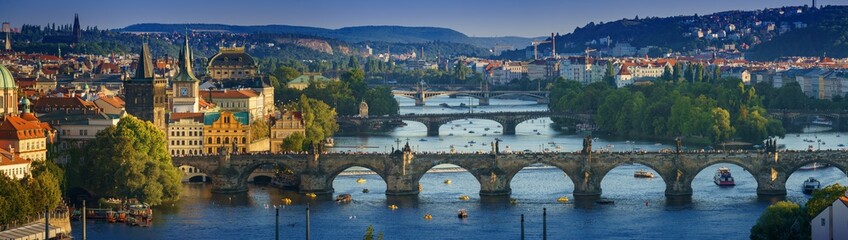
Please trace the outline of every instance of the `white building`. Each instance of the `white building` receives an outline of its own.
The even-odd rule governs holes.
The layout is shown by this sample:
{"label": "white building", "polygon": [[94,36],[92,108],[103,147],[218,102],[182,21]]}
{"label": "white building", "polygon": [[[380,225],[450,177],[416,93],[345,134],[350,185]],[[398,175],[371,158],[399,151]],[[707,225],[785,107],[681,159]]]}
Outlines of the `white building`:
{"label": "white building", "polygon": [[602,81],[607,67],[608,61],[598,61],[592,58],[578,57],[570,57],[561,62],[560,69],[560,76],[566,78],[564,79],[577,81],[585,85]]}
{"label": "white building", "polygon": [[31,161],[22,158],[4,149],[0,148],[0,173],[12,179],[20,179],[30,175],[30,171]]}
{"label": "white building", "polygon": [[841,196],[816,216],[810,220],[811,230],[811,240],[844,240],[848,239],[848,196]]}
{"label": "white building", "polygon": [[203,153],[204,118],[204,114],[199,112],[195,113],[171,113],[168,126],[167,139],[169,153],[173,156],[198,155]]}

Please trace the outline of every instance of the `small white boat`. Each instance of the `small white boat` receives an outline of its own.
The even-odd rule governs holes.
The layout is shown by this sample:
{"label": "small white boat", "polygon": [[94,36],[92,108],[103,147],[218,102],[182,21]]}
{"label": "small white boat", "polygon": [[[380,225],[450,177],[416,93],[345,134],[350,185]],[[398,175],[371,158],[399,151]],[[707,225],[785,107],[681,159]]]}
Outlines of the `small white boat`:
{"label": "small white boat", "polygon": [[821,183],[816,179],[812,177],[809,177],[803,184],[803,193],[806,194],[812,194],[813,191],[821,188]]}
{"label": "small white boat", "polygon": [[634,173],[634,177],[639,178],[653,178],[654,176],[652,172],[650,172],[643,170],[639,170]]}

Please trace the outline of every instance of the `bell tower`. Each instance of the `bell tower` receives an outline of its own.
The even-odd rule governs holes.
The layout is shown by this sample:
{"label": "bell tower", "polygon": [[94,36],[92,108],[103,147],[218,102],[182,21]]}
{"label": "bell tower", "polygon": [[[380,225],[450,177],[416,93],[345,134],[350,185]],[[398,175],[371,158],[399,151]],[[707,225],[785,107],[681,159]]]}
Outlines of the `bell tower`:
{"label": "bell tower", "polygon": [[125,98],[126,106],[125,104],[126,112],[144,121],[150,121],[158,128],[164,131],[166,127],[165,123],[166,89],[167,79],[154,75],[154,68],[150,51],[147,43],[143,43],[139,58],[135,75],[132,79],[124,82]]}
{"label": "bell tower", "polygon": [[179,74],[172,79],[172,87],[173,91],[172,102],[172,112],[199,112],[199,81],[193,73],[192,61],[193,61],[187,34],[184,41],[184,44],[179,56]]}

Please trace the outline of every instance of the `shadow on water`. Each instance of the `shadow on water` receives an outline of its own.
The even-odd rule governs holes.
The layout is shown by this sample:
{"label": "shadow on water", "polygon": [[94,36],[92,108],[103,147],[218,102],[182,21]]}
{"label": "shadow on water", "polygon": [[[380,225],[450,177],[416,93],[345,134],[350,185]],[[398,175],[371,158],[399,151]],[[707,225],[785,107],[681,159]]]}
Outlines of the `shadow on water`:
{"label": "shadow on water", "polygon": [[760,202],[766,202],[770,204],[773,204],[777,202],[786,200],[786,196],[784,195],[758,195],[757,197],[757,201]]}
{"label": "shadow on water", "polygon": [[666,196],[665,201],[665,203],[666,209],[671,210],[680,210],[691,209],[692,207],[692,196],[690,195],[688,196]]}
{"label": "shadow on water", "polygon": [[499,209],[508,208],[512,206],[511,200],[510,196],[480,196],[479,202],[481,209]]}
{"label": "shadow on water", "polygon": [[386,201],[387,205],[396,205],[400,208],[418,208],[419,206],[419,199],[417,195],[394,196],[387,195],[386,197]]}

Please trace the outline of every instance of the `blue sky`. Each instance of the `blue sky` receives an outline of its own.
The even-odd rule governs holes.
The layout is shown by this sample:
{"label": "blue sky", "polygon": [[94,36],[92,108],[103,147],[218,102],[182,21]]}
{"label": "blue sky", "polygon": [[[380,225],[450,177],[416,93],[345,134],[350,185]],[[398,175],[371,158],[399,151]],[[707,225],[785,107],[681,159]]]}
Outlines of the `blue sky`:
{"label": "blue sky", "polygon": [[[765,0],[675,0],[490,0],[486,1],[470,0],[426,0],[420,1],[398,0],[313,0],[291,1],[232,0],[228,1],[204,0],[143,0],[139,1],[49,0],[0,0],[0,21],[11,22],[16,28],[23,24],[71,23],[74,13],[79,13],[82,26],[97,26],[101,28],[119,28],[136,23],[218,23],[240,25],[255,25],[278,24],[337,28],[349,26],[374,25],[429,26],[452,28],[471,36],[542,36],[554,32],[566,33],[589,22],[604,22],[623,18],[701,14],[730,10],[749,10],[794,5],[810,4],[811,1]],[[847,0],[818,0],[817,5],[841,5],[848,4]]]}

